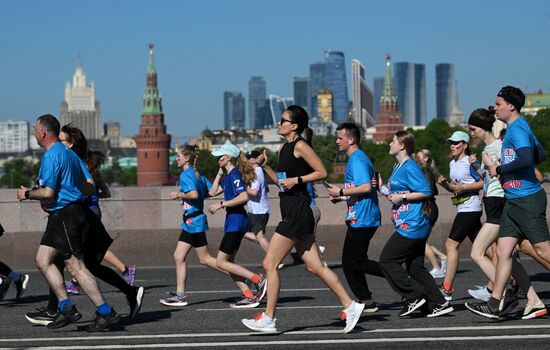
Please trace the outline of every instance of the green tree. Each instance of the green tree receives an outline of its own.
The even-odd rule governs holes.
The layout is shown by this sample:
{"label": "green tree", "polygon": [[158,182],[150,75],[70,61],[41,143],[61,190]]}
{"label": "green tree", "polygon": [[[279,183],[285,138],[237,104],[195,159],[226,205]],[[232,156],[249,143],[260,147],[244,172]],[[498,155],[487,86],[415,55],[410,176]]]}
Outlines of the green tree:
{"label": "green tree", "polygon": [[18,188],[22,185],[29,188],[34,185],[34,181],[37,177],[40,166],[40,162],[36,163],[20,158],[16,158],[5,162],[4,163],[4,175],[0,179],[0,187],[7,188]]}
{"label": "green tree", "polygon": [[544,108],[546,109],[539,110],[535,116],[528,116],[526,119],[528,122],[532,131],[542,145],[544,147],[547,159],[539,164],[537,166],[540,171],[544,173],[546,172],[550,172],[550,108]]}
{"label": "green tree", "polygon": [[339,152],[338,147],[335,142],[336,142],[336,137],[331,135],[325,136],[314,135],[312,140],[312,144],[313,148],[319,156],[323,163],[328,173],[332,173],[333,167],[334,162],[337,160]]}

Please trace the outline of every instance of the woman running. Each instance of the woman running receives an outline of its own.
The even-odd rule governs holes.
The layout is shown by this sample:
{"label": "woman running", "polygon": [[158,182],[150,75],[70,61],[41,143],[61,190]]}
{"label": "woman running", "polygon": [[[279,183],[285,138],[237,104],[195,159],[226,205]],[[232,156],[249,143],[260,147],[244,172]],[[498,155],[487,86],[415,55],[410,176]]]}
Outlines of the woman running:
{"label": "woman running", "polygon": [[198,146],[194,145],[186,145],[182,148],[176,148],[177,157],[176,160],[179,167],[183,169],[179,178],[179,185],[180,187],[178,192],[171,192],[171,198],[175,200],[179,200],[183,201],[183,221],[181,225],[182,229],[179,238],[174,254],[174,258],[176,266],[176,293],[169,297],[160,299],[160,303],[167,306],[174,306],[179,307],[188,305],[189,298],[186,293],[187,268],[186,257],[193,247],[201,264],[210,267],[219,271],[224,272],[217,267],[215,258],[211,256],[208,250],[207,238],[205,233],[208,229],[207,217],[203,211],[204,207],[204,200],[208,195],[208,190],[211,185],[208,180],[201,176],[196,168],[199,152]]}
{"label": "woman running", "polygon": [[[251,319],[242,319],[243,324],[250,329],[261,332],[277,332],[275,315],[280,288],[280,280],[278,265],[294,246],[309,271],[320,278],[338,298],[345,309],[341,314],[341,318],[346,320],[346,326],[343,333],[348,333],[354,328],[360,317],[364,308],[364,304],[357,303],[350,298],[335,273],[323,264],[320,258],[314,234],[314,217],[310,206],[311,200],[305,184],[326,178],[327,173],[320,159],[313,149],[310,144],[312,131],[308,125],[309,116],[301,106],[292,105],[284,111],[278,124],[278,133],[286,138],[286,143],[280,148],[277,172],[267,165],[267,157],[265,153],[261,164],[265,172],[274,182],[279,184],[282,190],[279,194],[282,220],[278,225],[271,239],[263,265],[269,281],[267,297],[267,306],[265,312],[259,313]],[[309,135],[306,142],[300,135],[304,132]]]}
{"label": "woman running", "polygon": [[[389,239],[382,250],[379,260],[380,268],[393,289],[404,298],[404,307],[398,317],[408,316],[428,302],[427,307],[422,311],[429,317],[434,317],[446,314],[453,311],[453,307],[444,298],[440,292],[432,276],[426,269],[424,265],[425,250],[426,242],[431,231],[431,223],[423,209],[426,202],[431,195],[430,187],[421,169],[411,158],[415,148],[415,137],[407,131],[398,131],[394,136],[389,147],[389,153],[396,157],[397,163],[386,185],[380,186],[381,193],[387,196],[392,204],[392,220],[395,226],[395,231]],[[406,269],[402,268],[405,263]]]}
{"label": "woman running", "polygon": [[[230,143],[226,143],[217,151],[211,153],[217,157],[220,168],[215,178],[209,193],[212,198],[224,192],[224,200],[210,206],[209,210],[212,214],[221,209],[226,208],[226,215],[224,227],[224,235],[220,245],[216,259],[217,267],[222,270],[228,272],[242,293],[244,297],[236,303],[229,306],[233,308],[255,308],[265,296],[267,287],[267,280],[259,273],[254,273],[233,261],[248,227],[247,213],[244,207],[249,199],[246,189],[255,179],[255,174],[254,170],[245,157],[236,146]],[[245,280],[251,281],[256,287],[256,294],[252,293]]]}

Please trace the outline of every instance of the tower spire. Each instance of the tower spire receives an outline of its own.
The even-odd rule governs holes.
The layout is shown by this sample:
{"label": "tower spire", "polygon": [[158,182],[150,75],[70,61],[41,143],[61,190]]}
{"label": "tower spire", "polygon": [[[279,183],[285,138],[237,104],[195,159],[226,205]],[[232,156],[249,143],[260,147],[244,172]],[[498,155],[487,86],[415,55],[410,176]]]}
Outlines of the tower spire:
{"label": "tower spire", "polygon": [[383,91],[383,98],[387,100],[391,100],[394,101],[396,100],[395,91],[393,87],[393,83],[391,73],[391,56],[388,52],[386,55],[386,70],[384,86]]}
{"label": "tower spire", "polygon": [[151,43],[148,45],[149,49],[149,59],[147,71],[149,75],[150,74],[155,73],[156,75],[156,70],[154,62],[154,49],[155,45],[152,43]]}

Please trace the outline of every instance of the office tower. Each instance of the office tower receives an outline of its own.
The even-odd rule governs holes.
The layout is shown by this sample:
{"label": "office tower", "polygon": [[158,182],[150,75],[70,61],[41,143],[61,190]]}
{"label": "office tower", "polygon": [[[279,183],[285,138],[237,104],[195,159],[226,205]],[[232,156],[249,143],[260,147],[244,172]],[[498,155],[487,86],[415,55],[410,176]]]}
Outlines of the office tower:
{"label": "office tower", "polygon": [[149,60],[147,68],[146,81],[146,91],[143,100],[143,106],[139,134],[134,137],[136,144],[138,160],[137,179],[137,186],[143,186],[164,185],[169,184],[169,149],[171,141],[171,135],[166,133],[166,127],[164,123],[164,114],[162,108],[162,100],[159,94],[156,69],[154,61],[154,45],[149,43]]}
{"label": "office tower", "polygon": [[365,69],[359,60],[353,59],[352,62],[352,114],[354,122],[366,129],[367,128],[375,125],[376,122],[373,116],[374,110],[374,96],[372,91],[365,81]]}
{"label": "office tower", "polygon": [[397,62],[394,66],[394,78],[395,88],[399,105],[399,110],[402,115],[403,123],[409,126],[426,124],[426,104],[425,81],[425,66],[422,64],[416,64],[408,62]]}
{"label": "office tower", "polygon": [[9,119],[6,121],[0,121],[0,153],[15,153],[26,152],[29,148],[29,123],[26,121],[18,121]]}
{"label": "office tower", "polygon": [[101,121],[100,104],[95,98],[95,87],[93,82],[87,84],[85,75],[79,58],[77,62],[77,66],[72,81],[72,86],[70,81],[66,81],[65,92],[65,99],[61,104],[60,121],[62,126],[71,123],[72,126],[80,129],[84,134],[87,139],[100,139],[102,135],[100,127]]}
{"label": "office tower", "polygon": [[[454,104],[452,107],[448,122],[452,126],[457,126],[463,123],[464,121],[464,115],[461,110],[459,105],[458,96],[458,90],[459,89],[455,88],[455,95]],[[457,87],[457,83],[455,80],[455,87]]]}
{"label": "office tower", "polygon": [[446,63],[436,64],[436,115],[438,119],[449,120],[454,107],[458,105],[456,99],[458,95],[456,87],[455,68],[453,64]]}
{"label": "office tower", "polygon": [[314,117],[318,115],[317,110],[317,95],[321,90],[325,89],[325,62],[317,62],[310,65],[310,102],[310,116]]}
{"label": "office tower", "polygon": [[318,91],[320,92],[317,94],[318,118],[324,123],[329,123],[333,121],[333,96],[331,91],[327,89]]}
{"label": "office tower", "polygon": [[345,60],[343,52],[327,50],[325,52],[325,87],[332,92],[333,100],[333,120],[338,123],[345,121],[348,117],[349,107],[346,73],[345,66]]}
{"label": "office tower", "polygon": [[310,77],[294,77],[294,82],[293,86],[294,90],[294,103],[306,109],[309,113],[311,112],[310,107]]}
{"label": "office tower", "polygon": [[374,115],[377,116],[380,112],[380,101],[383,94],[383,90],[385,78],[383,77],[375,77],[373,82],[374,92]]}
{"label": "office tower", "polygon": [[271,127],[275,126],[280,119],[283,113],[287,107],[293,104],[293,99],[289,97],[283,97],[271,94],[268,99],[268,104],[269,108],[266,117],[265,121],[266,127],[271,125]]}
{"label": "office tower", "polygon": [[229,92],[225,91],[224,94],[224,129],[234,129],[238,128],[243,129],[245,128],[245,101],[243,95],[239,92]]}
{"label": "office tower", "polygon": [[103,138],[110,148],[119,148],[120,146],[122,134],[121,129],[119,122],[110,121],[104,124],[104,134]]}
{"label": "office tower", "polygon": [[249,100],[248,104],[249,118],[249,127],[252,129],[264,128],[264,116],[260,114],[261,109],[265,106],[267,96],[266,91],[266,83],[262,76],[252,76],[249,82]]}

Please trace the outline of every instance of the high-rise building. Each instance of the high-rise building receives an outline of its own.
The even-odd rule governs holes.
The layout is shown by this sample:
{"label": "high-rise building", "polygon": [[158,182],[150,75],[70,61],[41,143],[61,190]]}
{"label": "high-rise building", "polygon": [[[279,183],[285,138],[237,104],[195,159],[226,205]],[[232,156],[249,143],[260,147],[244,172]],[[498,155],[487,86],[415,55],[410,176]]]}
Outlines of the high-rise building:
{"label": "high-rise building", "polygon": [[345,121],[348,117],[349,108],[348,89],[346,75],[344,52],[325,50],[325,87],[332,92],[333,100],[333,120],[338,123]]}
{"label": "high-rise building", "polygon": [[65,98],[61,105],[60,121],[62,126],[71,123],[72,126],[80,129],[88,139],[100,139],[102,135],[101,124],[100,104],[95,98],[95,87],[93,82],[86,84],[86,78],[79,58],[78,60],[76,70],[73,76],[72,85],[70,81],[66,81],[65,92]]}
{"label": "high-rise building", "polygon": [[449,121],[452,111],[458,104],[456,100],[458,96],[456,87],[455,68],[453,64],[445,63],[436,64],[436,115],[438,119]]}
{"label": "high-rise building", "polygon": [[143,107],[139,132],[134,138],[136,143],[138,160],[137,179],[137,186],[143,186],[164,185],[169,184],[169,149],[171,141],[171,135],[166,133],[166,127],[164,123],[164,115],[162,107],[162,100],[159,94],[156,69],[154,61],[154,45],[149,43],[149,60],[147,68],[146,83],[146,92],[143,99]]}
{"label": "high-rise building", "polygon": [[329,123],[333,121],[333,96],[331,90],[325,89],[320,91],[317,95],[318,117],[324,124]]}
{"label": "high-rise building", "polygon": [[387,142],[397,131],[404,130],[404,125],[401,121],[401,115],[398,111],[398,101],[393,86],[393,82],[391,74],[391,57],[388,53],[386,56],[386,72],[383,90],[383,94],[380,100],[380,113],[377,117],[378,122],[376,126],[376,130],[372,137],[373,143],[379,144]]}
{"label": "high-rise building", "polygon": [[352,116],[355,123],[366,129],[367,128],[375,125],[376,121],[373,116],[374,110],[374,96],[372,91],[365,81],[365,68],[358,59],[352,59]]}
{"label": "high-rise building", "polygon": [[240,92],[233,92],[225,91],[224,94],[224,128],[227,129],[237,129],[235,128],[244,129],[245,127],[245,100],[243,96]]}
{"label": "high-rise building", "polygon": [[317,108],[317,95],[321,90],[325,89],[325,62],[317,62],[310,65],[310,95],[310,115],[314,117],[318,115]]}
{"label": "high-rise building", "polygon": [[380,101],[383,94],[384,83],[385,79],[384,77],[375,77],[373,82],[374,92],[374,115],[377,116],[380,112]]}
{"label": "high-rise building", "polygon": [[399,110],[402,115],[403,123],[409,126],[426,124],[426,103],[425,80],[425,66],[422,64],[416,64],[408,62],[397,62],[394,66],[394,80],[397,97],[399,104]]}
{"label": "high-rise building", "polygon": [[261,113],[262,108],[265,106],[267,96],[266,89],[266,83],[262,76],[252,76],[249,82],[249,100],[248,104],[249,118],[249,127],[252,129],[258,129],[264,127],[265,117]]}
{"label": "high-rise building", "polygon": [[6,121],[0,121],[0,153],[15,153],[26,152],[29,148],[29,123],[26,121],[18,121],[9,119]]}
{"label": "high-rise building", "polygon": [[110,148],[119,148],[120,146],[122,135],[121,128],[119,122],[111,121],[104,124],[104,134],[103,138]]}
{"label": "high-rise building", "polygon": [[268,99],[268,104],[269,108],[268,113],[266,117],[265,123],[265,127],[271,127],[275,126],[280,119],[282,114],[290,105],[294,104],[293,98],[287,97],[283,97],[271,94]]}
{"label": "high-rise building", "polygon": [[309,113],[311,112],[310,107],[310,77],[294,77],[294,85],[293,83],[294,91],[294,103],[306,109]]}

